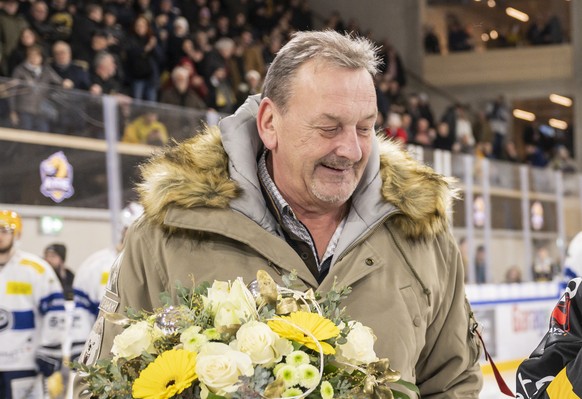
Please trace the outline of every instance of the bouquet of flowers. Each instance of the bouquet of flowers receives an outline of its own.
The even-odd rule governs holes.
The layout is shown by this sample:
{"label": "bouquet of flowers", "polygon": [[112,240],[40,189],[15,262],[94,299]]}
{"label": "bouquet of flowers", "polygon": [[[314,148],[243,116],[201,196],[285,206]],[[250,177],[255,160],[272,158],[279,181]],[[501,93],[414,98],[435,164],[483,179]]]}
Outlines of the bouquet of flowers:
{"label": "bouquet of flowers", "polygon": [[234,281],[216,281],[212,283],[193,284],[193,288],[178,287],[177,302],[164,293],[164,306],[152,313],[129,311],[123,318],[109,316],[111,320],[127,327],[114,340],[111,359],[102,359],[91,365],[76,365],[92,396],[101,399],[141,398],[146,399],[210,399],[309,398],[320,399],[343,398],[410,398],[405,393],[391,389],[394,383],[418,393],[416,385],[400,380],[400,373],[390,369],[388,359],[378,359],[373,349],[375,338],[371,329],[354,320],[349,320],[340,302],[350,293],[350,287],[334,288],[322,297],[311,290],[304,292],[292,288],[298,277],[293,274],[284,276],[285,287],[278,286],[265,271],[259,270],[256,280],[246,286],[240,277]]}

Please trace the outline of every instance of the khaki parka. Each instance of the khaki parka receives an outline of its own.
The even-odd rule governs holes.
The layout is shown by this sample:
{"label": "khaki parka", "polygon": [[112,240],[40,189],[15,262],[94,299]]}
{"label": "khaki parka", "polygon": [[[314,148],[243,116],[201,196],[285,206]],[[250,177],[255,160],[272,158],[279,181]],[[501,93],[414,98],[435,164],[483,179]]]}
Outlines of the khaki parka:
{"label": "khaki parka", "polygon": [[[257,159],[262,150],[255,120],[259,99],[254,95],[232,116],[221,121],[218,128],[209,128],[192,139],[167,149],[142,166],[143,181],[138,188],[146,213],[129,231],[124,249],[113,268],[107,293],[100,306],[101,312],[80,361],[90,362],[109,356],[113,339],[122,329],[103,318],[104,311],[122,313],[127,308],[150,310],[161,305],[159,294],[164,291],[175,294],[176,280],[186,284],[192,281],[232,280],[240,276],[247,282],[254,280],[258,269],[264,269],[281,284],[281,274],[295,271],[306,286],[321,291],[328,291],[334,282],[340,286],[351,286],[353,291],[344,303],[350,316],[373,329],[377,338],[375,349],[378,357],[388,357],[393,368],[402,372],[402,378],[418,385],[423,398],[477,398],[483,383],[478,362],[479,346],[470,330],[474,323],[465,297],[463,267],[458,249],[449,229],[447,210],[456,194],[449,181],[413,159],[394,144],[376,139],[367,169],[353,196],[347,222],[340,238],[329,275],[319,285],[301,258],[286,242],[275,220],[266,207],[257,176]],[[76,381],[76,392],[80,391],[83,382]]]}

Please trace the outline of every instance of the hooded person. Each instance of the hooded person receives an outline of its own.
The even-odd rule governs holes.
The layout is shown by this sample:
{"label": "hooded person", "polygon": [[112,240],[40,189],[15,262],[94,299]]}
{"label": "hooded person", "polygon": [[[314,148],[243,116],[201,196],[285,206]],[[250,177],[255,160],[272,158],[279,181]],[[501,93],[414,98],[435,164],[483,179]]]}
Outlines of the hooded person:
{"label": "hooded person", "polygon": [[[478,338],[472,334],[476,325],[465,297],[463,264],[447,218],[447,210],[456,193],[451,181],[416,161],[394,144],[380,139],[374,133],[377,105],[373,76],[378,71],[378,58],[373,44],[366,39],[328,31],[298,32],[278,53],[268,70],[262,95],[251,96],[236,113],[181,144],[170,147],[142,166],[143,179],[138,188],[145,210],[142,218],[129,229],[125,246],[111,276],[91,340],[79,360],[89,365],[101,358],[110,358],[114,338],[124,330],[115,322],[128,308],[151,311],[162,306],[161,292],[177,297],[176,282],[234,280],[239,277],[250,283],[261,269],[283,286],[283,276],[294,272],[303,288],[325,293],[334,287],[352,287],[351,295],[342,303],[350,316],[374,330],[376,356],[390,359],[390,366],[401,372],[402,379],[416,384],[423,399],[478,398],[482,384]],[[75,397],[87,397],[83,377],[75,380]],[[420,397],[406,389],[411,399]]]}

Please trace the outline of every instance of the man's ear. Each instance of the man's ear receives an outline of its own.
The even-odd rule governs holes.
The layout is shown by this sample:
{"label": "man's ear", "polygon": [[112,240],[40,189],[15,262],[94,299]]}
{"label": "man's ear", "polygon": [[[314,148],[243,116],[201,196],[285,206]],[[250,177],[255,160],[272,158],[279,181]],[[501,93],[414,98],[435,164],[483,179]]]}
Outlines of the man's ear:
{"label": "man's ear", "polygon": [[277,135],[275,126],[278,113],[275,104],[268,98],[266,97],[261,100],[258,111],[257,118],[257,128],[261,139],[267,149],[274,150],[277,145]]}

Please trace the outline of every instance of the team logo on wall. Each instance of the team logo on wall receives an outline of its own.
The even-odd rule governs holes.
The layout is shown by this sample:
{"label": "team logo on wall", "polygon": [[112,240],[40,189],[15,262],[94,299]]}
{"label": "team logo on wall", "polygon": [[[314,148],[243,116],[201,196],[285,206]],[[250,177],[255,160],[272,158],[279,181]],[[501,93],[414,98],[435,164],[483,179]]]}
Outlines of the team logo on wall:
{"label": "team logo on wall", "polygon": [[60,151],[50,156],[49,158],[40,163],[41,185],[40,190],[43,195],[53,200],[54,202],[59,203],[66,199],[71,197],[74,193],[74,189],[72,184],[73,178],[73,168],[62,151]]}
{"label": "team logo on wall", "polygon": [[8,311],[3,309],[0,309],[0,332],[7,330],[11,328],[12,320],[12,316],[11,312]]}

